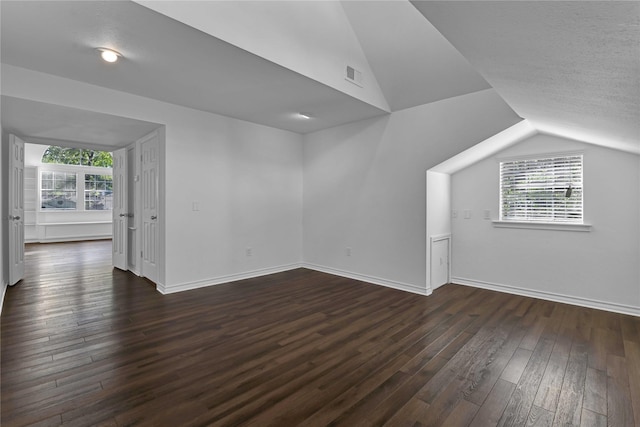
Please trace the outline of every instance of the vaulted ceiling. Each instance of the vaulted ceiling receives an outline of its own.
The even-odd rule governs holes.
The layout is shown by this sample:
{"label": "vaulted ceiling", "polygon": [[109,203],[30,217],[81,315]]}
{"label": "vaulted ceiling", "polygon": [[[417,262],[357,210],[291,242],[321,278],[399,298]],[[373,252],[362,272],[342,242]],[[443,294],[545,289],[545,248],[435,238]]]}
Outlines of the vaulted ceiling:
{"label": "vaulted ceiling", "polygon": [[[305,133],[493,87],[520,116],[531,120],[537,128],[582,135],[633,150],[640,138],[640,2],[525,2],[342,1],[313,2],[269,1],[116,1],[1,1],[1,63],[34,70],[197,109],[301,133]],[[37,130],[16,118],[29,110],[29,101],[2,96],[2,128],[27,136]],[[55,129],[55,120],[71,120],[69,110],[56,111],[59,106],[35,105],[42,116],[51,115],[32,137],[66,139],[64,132]],[[112,47],[124,54],[123,62],[107,65],[98,60],[95,47]],[[346,65],[363,72],[362,88],[344,79]],[[99,127],[98,113],[86,112],[77,116]],[[123,117],[123,128],[145,130],[150,124],[129,122]],[[112,116],[101,132],[105,135],[120,127]],[[112,135],[113,146],[122,145],[122,137]],[[58,128],[73,131],[78,121]],[[300,119],[298,112],[311,113],[312,119]]]}
{"label": "vaulted ceiling", "polygon": [[520,116],[529,119],[537,129],[640,153],[640,2],[633,1],[413,1],[415,6],[473,66]]}

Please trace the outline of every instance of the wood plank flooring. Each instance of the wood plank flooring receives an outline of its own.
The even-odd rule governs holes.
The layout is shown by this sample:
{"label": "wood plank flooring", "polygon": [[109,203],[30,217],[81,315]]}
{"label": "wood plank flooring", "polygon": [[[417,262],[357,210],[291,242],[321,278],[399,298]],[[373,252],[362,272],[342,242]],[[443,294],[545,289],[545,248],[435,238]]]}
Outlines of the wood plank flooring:
{"label": "wood plank flooring", "polygon": [[640,318],[455,285],[444,285],[429,298],[303,269],[165,296],[144,279],[110,268],[110,241],[27,246],[26,278],[8,290],[1,319],[1,426],[131,426],[328,426],[568,426],[640,426]]}

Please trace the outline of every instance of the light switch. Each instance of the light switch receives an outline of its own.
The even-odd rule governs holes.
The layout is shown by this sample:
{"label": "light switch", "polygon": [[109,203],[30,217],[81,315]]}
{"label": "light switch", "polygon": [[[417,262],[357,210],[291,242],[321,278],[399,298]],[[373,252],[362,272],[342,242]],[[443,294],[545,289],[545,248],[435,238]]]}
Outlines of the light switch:
{"label": "light switch", "polygon": [[471,217],[471,211],[467,209],[465,209],[464,212],[464,219],[470,219]]}
{"label": "light switch", "polygon": [[484,210],[484,219],[486,220],[490,220],[491,218],[491,214],[490,210]]}
{"label": "light switch", "polygon": [[199,203],[198,201],[194,201],[192,204],[192,209],[193,211],[197,211],[201,210],[199,208]]}

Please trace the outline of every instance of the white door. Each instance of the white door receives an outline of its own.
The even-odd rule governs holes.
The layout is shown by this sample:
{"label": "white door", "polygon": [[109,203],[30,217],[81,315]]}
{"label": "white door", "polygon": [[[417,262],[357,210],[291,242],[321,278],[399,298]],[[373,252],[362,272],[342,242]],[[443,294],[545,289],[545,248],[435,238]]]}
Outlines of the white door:
{"label": "white door", "polygon": [[431,246],[431,286],[433,290],[449,282],[449,248],[450,238],[442,238],[440,239],[433,239]]}
{"label": "white door", "polygon": [[9,285],[14,285],[23,278],[24,274],[24,142],[14,135],[10,135],[9,140],[9,174],[8,181],[9,189],[8,193],[9,204],[8,225],[9,235]]}
{"label": "white door", "polygon": [[118,150],[113,153],[113,209],[112,213],[113,217],[113,230],[112,245],[113,249],[112,256],[112,262],[114,267],[124,270],[128,269],[127,261],[128,261],[127,251],[128,247],[128,199],[127,148]]}
{"label": "white door", "polygon": [[158,185],[159,143],[157,133],[154,132],[149,138],[143,140],[140,145],[142,162],[141,167],[141,186],[142,210],[141,214],[142,242],[141,246],[142,252],[141,275],[157,283],[158,272]]}

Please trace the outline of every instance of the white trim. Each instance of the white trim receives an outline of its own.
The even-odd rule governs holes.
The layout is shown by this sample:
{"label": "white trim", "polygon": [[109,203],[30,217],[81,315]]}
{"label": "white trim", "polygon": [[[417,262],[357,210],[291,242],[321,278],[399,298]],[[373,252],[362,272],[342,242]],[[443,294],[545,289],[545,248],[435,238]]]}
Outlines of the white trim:
{"label": "white trim", "polygon": [[335,275],[360,281],[372,284],[378,285],[422,295],[431,295],[432,291],[421,287],[396,281],[361,274],[333,268],[309,263],[302,263],[301,267],[313,270]]}
{"label": "white trim", "polygon": [[199,281],[187,282],[180,284],[168,286],[161,284],[156,285],[157,291],[164,295],[211,286],[278,273],[291,270],[298,268],[305,268],[347,278],[357,280],[371,284],[378,285],[422,295],[428,295],[432,294],[425,289],[412,285],[390,280],[375,277],[308,263],[295,263],[281,266],[228,275]]}
{"label": "white trim", "polygon": [[38,243],[76,241],[112,239],[112,221],[93,221],[91,222],[68,222],[46,223],[37,223],[35,226],[35,235],[24,241],[27,243]]}
{"label": "white trim", "polygon": [[73,226],[78,225],[82,226],[83,225],[95,225],[108,224],[112,224],[112,220],[107,220],[109,221],[91,221],[81,222],[83,221],[77,222],[50,222],[52,223],[44,222],[38,222],[34,224],[30,224],[32,225],[41,226],[64,226],[71,225]]}
{"label": "white trim", "polygon": [[[569,152],[554,154],[548,153],[531,156],[499,159],[499,221],[530,222],[539,222],[554,223],[569,220],[569,215],[578,216],[573,222],[583,222],[584,212],[584,152]],[[536,196],[542,204],[531,211],[526,203],[530,194],[537,194],[538,191],[543,191],[543,196]],[[507,205],[514,201],[513,212],[509,208],[505,213],[505,192],[509,193],[512,189],[514,194],[506,195]],[[565,197],[564,201],[558,198],[557,190],[560,190]],[[574,194],[567,203],[572,189]],[[542,165],[536,164],[543,161]],[[559,182],[563,183],[560,187]],[[564,195],[565,191],[569,194]]]}
{"label": "white trim", "polygon": [[0,292],[0,315],[2,312],[3,304],[6,292],[8,288],[7,284],[3,282],[0,285],[1,289]]}
{"label": "white trim", "polygon": [[597,309],[634,316],[640,316],[640,307],[621,304],[566,295],[543,291],[534,290],[507,285],[493,283],[458,277],[452,277],[452,283],[479,288],[534,298],[563,303],[584,307]]}
{"label": "white trim", "polygon": [[524,119],[508,128],[492,136],[477,144],[429,169],[429,171],[448,174],[453,174],[472,165],[524,140],[532,137],[537,134],[537,129],[526,119]]}
{"label": "white trim", "polygon": [[444,234],[439,234],[430,236],[432,242],[443,240],[451,239],[451,233],[446,233]]}
{"label": "white trim", "polygon": [[129,266],[128,270],[125,271],[128,271],[134,274],[139,277],[143,277],[142,276],[137,269],[133,269],[129,268],[132,266]]}
{"label": "white trim", "polygon": [[507,162],[523,160],[535,160],[546,159],[552,157],[564,157],[584,155],[586,150],[575,150],[571,151],[553,151],[540,153],[517,155],[513,156],[497,157],[495,159],[496,162]]}
{"label": "white trim", "polygon": [[531,229],[538,229],[562,231],[589,232],[593,229],[591,224],[578,223],[546,222],[524,221],[509,221],[493,220],[492,223],[495,228],[508,228]]}
{"label": "white trim", "polygon": [[97,234],[93,235],[72,236],[64,237],[58,237],[42,238],[25,241],[25,243],[47,243],[68,242],[81,241],[104,240],[108,240],[112,239],[112,234]]}
{"label": "white trim", "polygon": [[[89,166],[58,164],[42,163],[36,167],[36,207],[35,212],[40,213],[45,213],[50,214],[54,212],[86,212],[86,213],[111,211],[111,209],[99,210],[85,210],[85,182],[84,175],[88,174],[113,176],[113,168]],[[42,172],[56,172],[73,173],[76,177],[76,207],[67,209],[46,208],[42,208]]]}
{"label": "white trim", "polygon": [[214,278],[191,282],[187,282],[169,286],[159,283],[156,286],[157,291],[164,295],[211,286],[252,278],[278,273],[303,267],[298,263],[274,267],[255,270],[246,272],[227,275]]}

